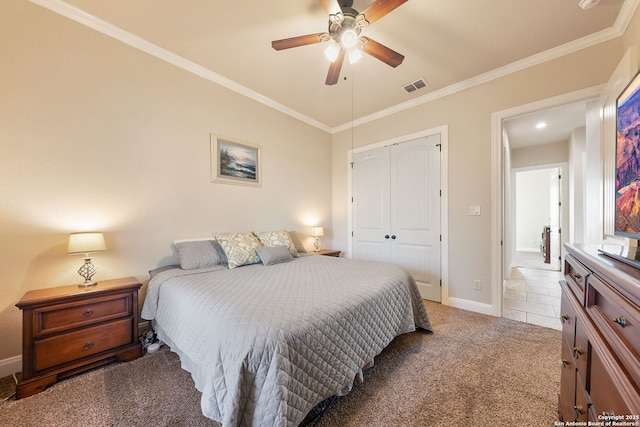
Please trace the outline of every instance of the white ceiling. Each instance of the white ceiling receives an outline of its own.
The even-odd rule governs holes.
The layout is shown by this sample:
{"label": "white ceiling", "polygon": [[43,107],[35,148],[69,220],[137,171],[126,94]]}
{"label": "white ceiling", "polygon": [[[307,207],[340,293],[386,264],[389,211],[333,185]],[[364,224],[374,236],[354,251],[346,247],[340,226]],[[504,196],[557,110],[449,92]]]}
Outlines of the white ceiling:
{"label": "white ceiling", "polygon": [[[410,0],[364,30],[362,34],[404,55],[406,60],[394,69],[367,54],[355,65],[344,64],[340,80],[333,87],[324,84],[329,64],[323,53],[327,45],[323,43],[280,51],[272,49],[271,40],[327,31],[327,15],[318,0],[244,0],[240,1],[204,0],[171,1],[145,0],[31,0],[36,3],[164,59],[332,133],[348,127],[353,119],[362,121],[392,112],[566,53],[619,36],[624,29],[639,0],[603,0],[594,8],[585,11],[578,7],[579,0]],[[429,84],[428,88],[408,94],[401,88],[406,84],[421,78]],[[354,8],[362,12],[372,0],[354,0]]]}
{"label": "white ceiling", "polygon": [[[536,145],[555,143],[569,140],[572,130],[585,126],[586,120],[586,105],[588,100],[571,103],[566,105],[546,109],[522,115],[508,119],[504,121],[504,128],[509,138],[509,145],[511,149],[521,148]],[[540,128],[536,127],[539,123],[543,123],[547,126]]]}

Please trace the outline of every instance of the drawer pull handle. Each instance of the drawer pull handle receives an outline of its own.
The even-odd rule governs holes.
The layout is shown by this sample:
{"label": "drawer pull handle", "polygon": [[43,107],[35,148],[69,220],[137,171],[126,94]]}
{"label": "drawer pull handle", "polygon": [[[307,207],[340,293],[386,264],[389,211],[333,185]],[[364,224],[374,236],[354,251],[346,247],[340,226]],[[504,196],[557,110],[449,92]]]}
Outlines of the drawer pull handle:
{"label": "drawer pull handle", "polygon": [[619,325],[624,328],[626,325],[626,319],[624,316],[620,316],[613,319],[613,322]]}
{"label": "drawer pull handle", "polygon": [[583,277],[578,273],[573,273],[569,276],[572,276],[574,279],[579,280]]}
{"label": "drawer pull handle", "polygon": [[94,344],[93,343],[92,341],[88,341],[84,344],[83,349],[83,350],[87,350],[92,348]]}
{"label": "drawer pull handle", "polygon": [[577,358],[585,352],[580,348],[574,346],[573,351],[574,357]]}
{"label": "drawer pull handle", "polygon": [[570,316],[566,314],[564,314],[563,316],[562,314],[561,320],[562,318],[562,323],[563,323],[567,322],[570,318]]}
{"label": "drawer pull handle", "polygon": [[576,405],[575,407],[574,405],[574,409],[577,416],[578,416],[583,413],[583,408],[580,406]]}
{"label": "drawer pull handle", "polygon": [[92,309],[90,308],[89,308],[84,311],[83,315],[87,317],[92,315],[94,313]]}
{"label": "drawer pull handle", "polygon": [[562,367],[565,368],[568,364],[569,366],[569,361],[563,359],[562,362]]}

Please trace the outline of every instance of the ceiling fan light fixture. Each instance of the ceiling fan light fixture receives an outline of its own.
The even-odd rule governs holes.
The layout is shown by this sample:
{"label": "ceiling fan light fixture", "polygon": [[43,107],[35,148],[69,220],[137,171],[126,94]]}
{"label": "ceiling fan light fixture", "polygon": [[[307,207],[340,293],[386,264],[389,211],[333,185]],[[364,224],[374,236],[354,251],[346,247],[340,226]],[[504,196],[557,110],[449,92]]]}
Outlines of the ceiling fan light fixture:
{"label": "ceiling fan light fixture", "polygon": [[362,57],[362,53],[359,49],[354,47],[355,48],[348,49],[347,52],[347,56],[350,64],[354,64],[355,63]]}
{"label": "ceiling fan light fixture", "polygon": [[358,35],[354,29],[346,29],[341,35],[341,42],[342,46],[346,49],[350,49],[355,47],[357,45],[358,41]]}
{"label": "ceiling fan light fixture", "polygon": [[330,62],[335,62],[337,58],[340,53],[340,46],[336,43],[331,43],[327,49],[324,51],[325,55]]}

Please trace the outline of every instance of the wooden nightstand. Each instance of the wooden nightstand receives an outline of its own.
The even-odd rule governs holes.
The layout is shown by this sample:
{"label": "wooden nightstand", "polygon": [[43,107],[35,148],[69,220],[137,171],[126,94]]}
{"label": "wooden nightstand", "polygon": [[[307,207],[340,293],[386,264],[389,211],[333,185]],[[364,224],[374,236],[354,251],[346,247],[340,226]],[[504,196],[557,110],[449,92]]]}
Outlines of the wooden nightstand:
{"label": "wooden nightstand", "polygon": [[16,400],[40,392],[60,379],[114,361],[129,361],[141,356],[142,350],[138,335],[138,290],[141,285],[134,277],[101,281],[97,285],[86,288],[75,285],[28,291],[16,305],[23,313],[23,324],[22,375],[16,389]]}
{"label": "wooden nightstand", "polygon": [[318,251],[320,252],[311,252],[314,254],[327,256],[336,257],[340,257],[340,255],[341,251],[338,250],[322,249]]}

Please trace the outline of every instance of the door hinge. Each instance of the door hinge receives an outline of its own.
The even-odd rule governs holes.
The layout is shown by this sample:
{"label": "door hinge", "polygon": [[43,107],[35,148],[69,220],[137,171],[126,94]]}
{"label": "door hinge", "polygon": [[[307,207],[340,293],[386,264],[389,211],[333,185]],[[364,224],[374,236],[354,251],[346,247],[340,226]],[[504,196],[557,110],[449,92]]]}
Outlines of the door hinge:
{"label": "door hinge", "polygon": [[439,238],[440,242],[442,242],[442,236],[440,233]]}
{"label": "door hinge", "polygon": [[439,190],[439,194],[441,198],[442,196],[442,190]]}
{"label": "door hinge", "polygon": [[440,144],[436,144],[437,148],[438,146],[440,153],[442,149],[442,145]]}
{"label": "door hinge", "polygon": [[352,230],[352,238],[354,236],[354,232]]}
{"label": "door hinge", "polygon": [[351,201],[353,203],[354,203],[354,199],[352,196]]}
{"label": "door hinge", "polygon": [[440,279],[439,282],[440,287],[442,287],[442,279]]}
{"label": "door hinge", "polygon": [[559,202],[558,205],[560,208],[562,206],[562,202]]}

